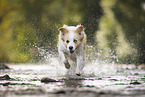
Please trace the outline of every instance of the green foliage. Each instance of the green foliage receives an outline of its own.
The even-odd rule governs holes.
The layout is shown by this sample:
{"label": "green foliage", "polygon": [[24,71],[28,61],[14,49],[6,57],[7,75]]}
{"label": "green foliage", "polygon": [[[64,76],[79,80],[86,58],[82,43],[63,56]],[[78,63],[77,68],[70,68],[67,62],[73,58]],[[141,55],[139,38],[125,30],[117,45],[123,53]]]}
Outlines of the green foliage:
{"label": "green foliage", "polygon": [[[144,36],[145,35],[144,31],[141,30],[144,29],[145,29],[145,26],[143,26],[145,22],[145,17],[143,17],[143,15],[145,16],[145,13],[143,8],[141,8],[142,1],[126,0],[112,0],[106,1],[108,0],[102,0],[101,3],[101,5],[104,11],[104,15],[101,18],[99,27],[99,31],[97,31],[96,38],[98,48],[102,50],[102,53],[103,57],[107,58],[109,56],[111,57],[114,51],[113,56],[115,56],[118,58],[117,62],[122,63],[134,63],[138,62],[138,58],[141,51],[143,54],[144,50],[143,47],[139,46],[139,44],[142,44],[142,46],[145,45],[141,43],[145,42],[144,38],[141,36]],[[143,49],[142,51],[138,50],[140,49]]]}
{"label": "green foliage", "polygon": [[112,9],[117,20],[123,29],[124,31],[124,33],[123,33],[127,41],[132,45],[133,45],[133,49],[137,50],[137,53],[133,53],[135,54],[133,55],[137,54],[135,55],[140,59],[136,62],[141,63],[145,63],[145,53],[144,55],[145,49],[145,37],[144,39],[145,33],[145,7],[144,9],[145,4],[144,0],[117,0],[116,3]]}
{"label": "green foliage", "polygon": [[83,24],[85,28],[85,31],[87,35],[88,45],[88,53],[95,52],[95,56],[93,59],[97,58],[104,59],[109,59],[112,61],[127,63],[137,62],[138,58],[140,62],[145,62],[145,55],[143,54],[145,49],[145,35],[144,31],[145,27],[145,9],[143,8],[144,4],[144,0],[90,0],[92,1],[86,0],[0,0],[0,62],[32,62],[32,61],[36,62],[40,60],[39,55],[40,57],[40,53],[37,48],[44,48],[48,51],[57,51],[57,37],[59,33],[57,29],[64,24],[70,25],[74,25]]}
{"label": "green foliage", "polygon": [[[93,0],[93,2],[89,2],[88,0],[39,0],[10,0],[12,1],[6,0],[1,0],[0,3],[0,38],[0,47],[1,45],[0,52],[0,61],[3,62],[31,62],[32,60],[37,61],[37,58],[39,62],[39,55],[38,48],[41,47],[46,48],[50,51],[52,51],[56,50],[57,38],[57,36],[59,33],[57,29],[64,24],[71,25],[77,25],[83,22],[84,26],[90,28],[89,25],[95,25],[95,21],[93,24],[87,25],[87,22],[84,22],[83,17],[86,21],[90,20],[86,16],[93,14],[94,10],[96,12],[98,12],[94,9],[98,7],[95,5],[99,5],[98,1]],[[95,30],[91,31],[91,29],[89,33],[88,31],[88,35],[95,32]],[[92,21],[96,20],[95,15],[91,15],[93,16]],[[89,5],[91,7],[88,7],[88,3]],[[88,15],[88,12],[92,12],[90,13]],[[94,29],[95,29],[96,28],[92,26]]]}

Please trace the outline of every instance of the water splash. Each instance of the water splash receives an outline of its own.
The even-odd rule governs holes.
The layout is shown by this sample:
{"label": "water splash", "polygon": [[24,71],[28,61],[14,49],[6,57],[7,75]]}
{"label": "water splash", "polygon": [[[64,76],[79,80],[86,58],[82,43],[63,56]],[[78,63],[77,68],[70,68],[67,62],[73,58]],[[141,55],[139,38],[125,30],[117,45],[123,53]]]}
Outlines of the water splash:
{"label": "water splash", "polygon": [[[96,76],[100,74],[111,74],[116,72],[116,70],[114,66],[115,62],[111,60],[113,59],[111,58],[114,58],[114,60],[118,60],[118,59],[115,55],[114,56],[112,51],[112,55],[110,57],[110,59],[105,59],[107,60],[102,59],[102,55],[101,57],[102,51],[97,49],[93,46],[87,46],[86,63],[86,64],[83,70],[84,70],[83,76]],[[44,62],[49,65],[54,66],[56,69],[56,73],[57,71],[58,76],[62,76],[66,75],[67,70],[65,68],[63,64],[59,59],[58,54],[57,52],[52,52],[47,50],[46,48],[42,47],[37,47],[39,52],[39,57],[41,57],[41,60],[38,61],[43,62]]]}

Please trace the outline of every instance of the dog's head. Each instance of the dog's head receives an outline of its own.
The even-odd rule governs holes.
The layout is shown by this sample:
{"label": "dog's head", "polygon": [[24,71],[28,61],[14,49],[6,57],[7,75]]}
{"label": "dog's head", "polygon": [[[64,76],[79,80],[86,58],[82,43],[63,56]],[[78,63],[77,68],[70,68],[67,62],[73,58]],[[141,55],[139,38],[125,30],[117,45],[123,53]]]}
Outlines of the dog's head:
{"label": "dog's head", "polygon": [[63,27],[59,28],[61,40],[63,41],[63,43],[67,49],[71,54],[81,45],[84,38],[84,33],[85,35],[84,31],[84,27],[81,25],[75,26],[77,27],[73,26],[69,26],[65,25]]}

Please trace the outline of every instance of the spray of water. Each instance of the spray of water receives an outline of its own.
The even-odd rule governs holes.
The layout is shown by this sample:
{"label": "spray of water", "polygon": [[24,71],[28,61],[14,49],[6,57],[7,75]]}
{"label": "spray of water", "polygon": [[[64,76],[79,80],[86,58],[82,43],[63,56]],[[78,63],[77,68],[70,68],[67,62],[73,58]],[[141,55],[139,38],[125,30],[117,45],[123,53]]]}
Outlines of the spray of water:
{"label": "spray of water", "polygon": [[[94,46],[87,46],[86,62],[85,67],[84,67],[82,76],[97,76],[101,74],[101,75],[104,74],[111,74],[116,72],[116,70],[114,66],[114,61],[110,61],[110,59],[102,60],[101,54],[102,52],[101,50],[97,50]],[[46,49],[42,47],[37,47],[37,48],[39,52],[39,57],[41,57],[39,61],[42,62],[42,61],[46,63],[46,64],[50,66],[53,66],[57,69],[55,69],[58,76],[63,76],[67,75],[67,69],[65,69],[64,65],[59,58],[58,53],[56,52],[49,51]],[[112,56],[109,57],[111,58],[115,58],[113,59],[118,60],[116,56],[112,55]]]}

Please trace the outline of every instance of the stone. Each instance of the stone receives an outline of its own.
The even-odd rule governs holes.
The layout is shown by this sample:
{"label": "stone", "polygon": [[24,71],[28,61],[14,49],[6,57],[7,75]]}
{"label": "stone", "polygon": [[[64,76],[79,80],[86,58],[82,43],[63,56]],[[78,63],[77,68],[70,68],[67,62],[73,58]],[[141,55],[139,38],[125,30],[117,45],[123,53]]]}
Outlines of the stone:
{"label": "stone", "polygon": [[59,81],[46,77],[45,77],[41,79],[41,82],[47,83],[52,82],[57,82]]}
{"label": "stone", "polygon": [[135,85],[142,84],[140,82],[136,81],[129,83]]}
{"label": "stone", "polygon": [[54,94],[66,94],[66,91],[62,90],[57,90],[59,91],[55,91]]}
{"label": "stone", "polygon": [[0,70],[9,69],[10,69],[7,65],[3,64],[0,64]]}
{"label": "stone", "polygon": [[1,76],[0,75],[0,80],[8,80],[12,79],[8,76],[10,75],[5,74],[7,75]]}

